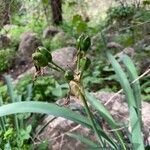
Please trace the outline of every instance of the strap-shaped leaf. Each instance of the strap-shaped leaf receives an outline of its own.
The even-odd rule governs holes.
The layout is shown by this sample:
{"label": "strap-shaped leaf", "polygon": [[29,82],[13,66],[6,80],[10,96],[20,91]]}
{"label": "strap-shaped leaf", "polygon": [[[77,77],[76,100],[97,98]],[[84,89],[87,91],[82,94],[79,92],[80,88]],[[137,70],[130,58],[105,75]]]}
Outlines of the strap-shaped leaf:
{"label": "strap-shaped leaf", "polygon": [[138,150],[144,150],[143,138],[142,135],[141,130],[140,121],[137,110],[138,110],[137,103],[136,105],[135,98],[133,92],[133,91],[127,78],[121,67],[112,54],[108,51],[106,51],[106,54],[113,67],[115,71],[119,81],[122,87],[126,97],[128,104],[130,118],[131,132],[132,139],[131,143],[133,144],[133,149]]}
{"label": "strap-shaped leaf", "polygon": [[[25,113],[29,112],[36,113],[41,113],[46,114],[53,115],[57,117],[62,117],[70,120],[80,124],[90,129],[92,129],[92,127],[89,120],[85,117],[80,115],[79,114],[74,112],[67,108],[58,106],[58,105],[50,103],[42,102],[38,102],[28,101],[30,102],[24,101],[26,102],[17,102],[10,104],[4,105],[0,107],[0,117],[2,117],[8,115],[19,113]],[[113,141],[109,136],[107,136],[105,132],[99,128],[98,132],[112,147],[116,147],[116,145]]]}
{"label": "strap-shaped leaf", "polygon": [[83,143],[90,147],[94,148],[98,148],[96,147],[100,146],[92,141],[90,140],[92,139],[89,139],[78,134],[72,133],[67,133],[67,135],[77,140],[78,140]]}
{"label": "strap-shaped leaf", "polygon": [[57,117],[63,117],[70,120],[74,121],[80,124],[89,128],[91,128],[91,126],[88,120],[84,117],[76,113],[75,113],[67,108],[61,107],[55,104],[43,102],[32,102],[34,101],[29,102],[25,101],[27,102],[17,102],[10,104],[4,105],[0,107],[0,117],[13,114],[20,113],[32,112],[35,113],[40,113],[53,115]]}
{"label": "strap-shaped leaf", "polygon": [[[135,67],[133,63],[133,62],[129,56],[125,55],[123,57],[123,62],[125,66],[129,76],[130,81],[133,82],[134,80],[138,78],[138,75]],[[141,109],[141,92],[139,80],[138,80],[132,84],[132,86],[134,97],[135,98],[136,106],[138,109],[138,110]],[[139,114],[140,116],[140,113]]]}
{"label": "strap-shaped leaf", "polygon": [[96,109],[101,117],[103,117],[104,120],[109,124],[112,129],[114,129],[114,132],[117,138],[120,142],[121,146],[122,144],[122,149],[126,149],[125,142],[124,144],[123,140],[124,142],[122,134],[120,133],[121,132],[116,130],[121,127],[113,118],[109,112],[101,102],[96,99],[93,95],[86,91],[85,94],[86,92],[86,96],[88,101],[91,105],[92,106]]}

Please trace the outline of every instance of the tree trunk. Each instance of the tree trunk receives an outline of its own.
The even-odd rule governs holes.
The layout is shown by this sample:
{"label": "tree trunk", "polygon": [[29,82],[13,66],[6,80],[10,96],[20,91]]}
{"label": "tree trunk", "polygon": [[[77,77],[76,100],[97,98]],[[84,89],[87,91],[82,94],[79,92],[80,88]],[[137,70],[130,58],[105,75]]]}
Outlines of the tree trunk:
{"label": "tree trunk", "polygon": [[62,23],[62,0],[51,0],[51,4],[52,14],[53,24],[54,24],[58,25]]}
{"label": "tree trunk", "polygon": [[3,16],[3,20],[2,24],[3,26],[7,24],[10,24],[10,1],[9,0],[5,0],[4,3],[4,7]]}

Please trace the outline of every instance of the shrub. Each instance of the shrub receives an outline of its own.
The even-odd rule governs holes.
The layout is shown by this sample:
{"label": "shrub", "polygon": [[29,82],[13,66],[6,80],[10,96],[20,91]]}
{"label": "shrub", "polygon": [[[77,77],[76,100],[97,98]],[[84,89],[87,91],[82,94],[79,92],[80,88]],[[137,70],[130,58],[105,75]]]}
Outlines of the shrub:
{"label": "shrub", "polygon": [[128,20],[132,19],[132,18],[135,13],[134,7],[129,5],[128,6],[124,6],[120,5],[122,6],[113,7],[109,8],[107,12],[107,18],[108,16],[107,20],[108,18],[108,23],[110,23],[114,21],[119,21]]}
{"label": "shrub", "polygon": [[32,100],[39,101],[46,101],[44,100],[51,102],[66,95],[66,91],[68,88],[62,85],[61,85],[51,76],[38,77],[34,82],[34,84],[33,81],[32,76],[28,75],[26,75],[17,83],[16,87],[16,91],[21,95],[22,93],[24,100],[27,94],[27,85],[31,84],[33,83],[32,88]]}
{"label": "shrub", "polygon": [[6,70],[13,65],[13,61],[12,61],[15,55],[15,51],[10,49],[3,49],[1,50],[0,51],[0,72],[2,72]]}

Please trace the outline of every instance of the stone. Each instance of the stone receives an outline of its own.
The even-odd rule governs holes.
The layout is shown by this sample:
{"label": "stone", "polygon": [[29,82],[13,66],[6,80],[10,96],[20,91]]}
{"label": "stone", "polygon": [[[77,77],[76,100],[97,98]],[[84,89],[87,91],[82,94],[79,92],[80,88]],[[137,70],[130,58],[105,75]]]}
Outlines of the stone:
{"label": "stone", "polygon": [[37,38],[36,34],[30,31],[26,32],[24,32],[21,36],[21,42],[20,42],[18,51],[19,53],[19,58],[21,58],[21,60],[27,60],[25,61],[30,60],[32,59],[32,53],[34,53],[38,46],[42,45],[41,44],[40,40]]}
{"label": "stone", "polygon": [[132,58],[134,58],[135,54],[136,56],[135,49],[131,47],[127,47],[125,48],[120,52],[115,55],[121,58],[124,54],[125,54]]}
{"label": "stone", "polygon": [[[92,140],[95,140],[96,138],[93,133],[93,132],[88,129],[77,124],[69,120],[63,119],[65,118],[50,116],[46,116],[37,129],[36,139],[38,142],[38,139],[42,140],[46,140],[50,143],[48,149],[53,149],[58,150],[61,148],[62,150],[66,150],[87,149],[87,146],[79,141],[77,141],[72,138],[67,136],[67,133],[73,132],[74,133],[78,133],[83,136],[87,137]],[[128,123],[129,118],[128,117],[128,109],[126,101],[124,96],[120,94],[115,96],[114,95],[115,93],[102,92],[98,92],[96,93],[92,93],[95,97],[103,103],[112,115],[115,120],[119,122]],[[142,102],[142,118],[144,126],[143,132],[144,134],[144,139],[146,140],[150,139],[149,135],[150,125],[150,115],[149,117],[150,111],[150,104],[146,102]],[[67,107],[73,110],[76,108],[77,113],[81,113],[81,105],[77,104],[77,98],[72,96],[71,95],[69,104]],[[62,105],[66,100],[65,98],[57,101],[57,105]],[[106,102],[111,98],[113,99],[108,103]],[[44,125],[44,130],[43,128]],[[42,131],[40,130],[43,129]],[[40,131],[42,132],[37,132]]]}
{"label": "stone", "polygon": [[[90,136],[89,138],[93,136],[93,135],[89,129],[85,128],[81,127],[83,126],[78,126],[77,124],[72,121],[70,121],[60,117],[56,118],[52,116],[46,116],[43,122],[43,123],[48,124],[49,122],[49,124],[38,136],[37,134],[38,139],[44,140],[48,140],[47,141],[52,144],[50,144],[48,145],[48,149],[57,150],[61,149],[64,150],[72,150],[81,149],[85,150],[87,147],[86,145],[81,143],[70,137],[66,134],[64,133],[68,133],[74,130],[74,132],[75,132],[82,135]],[[37,131],[40,131],[41,127],[40,125],[39,128],[38,127]],[[38,141],[37,139],[36,137],[36,141]]]}
{"label": "stone", "polygon": [[[143,51],[145,51],[145,48],[149,46],[150,46],[150,36],[145,36],[144,39],[141,40],[136,43],[135,42],[134,48],[140,52]],[[146,49],[146,51],[147,51],[147,50]]]}
{"label": "stone", "polygon": [[139,70],[140,74],[142,74],[147,70],[149,69],[150,65],[150,60],[148,55],[147,57],[141,58],[141,60],[142,61],[138,62],[137,66]]}
{"label": "stone", "polygon": [[11,24],[7,24],[3,26],[3,28],[6,32],[7,31],[14,29],[19,27],[16,25]]}
{"label": "stone", "polygon": [[143,31],[144,35],[150,35],[150,22],[146,22],[148,23],[144,23],[143,26]]}
{"label": "stone", "polygon": [[70,69],[68,68],[72,69],[74,68],[75,62],[74,62],[76,59],[77,49],[73,47],[64,47],[66,48],[62,48],[57,50],[52,53],[52,55],[53,61],[62,67],[66,69]]}
{"label": "stone", "polygon": [[56,27],[50,26],[46,28],[43,32],[43,38],[50,38],[55,36],[59,31]]}
{"label": "stone", "polygon": [[117,49],[122,49],[122,46],[119,44],[115,42],[109,42],[106,47],[110,49],[114,48]]}

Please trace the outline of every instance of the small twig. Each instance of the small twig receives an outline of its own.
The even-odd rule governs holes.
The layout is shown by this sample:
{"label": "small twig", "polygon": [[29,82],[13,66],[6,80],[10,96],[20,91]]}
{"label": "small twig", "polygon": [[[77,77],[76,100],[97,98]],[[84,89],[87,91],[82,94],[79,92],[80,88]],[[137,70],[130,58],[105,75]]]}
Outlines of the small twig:
{"label": "small twig", "polygon": [[108,132],[112,132],[121,130],[127,127],[120,127],[120,128],[109,130],[108,131]]}
{"label": "small twig", "polygon": [[36,133],[33,138],[34,141],[40,133],[41,133],[44,128],[46,128],[46,126],[49,126],[47,125],[58,117],[54,117],[51,119],[40,128]]}
{"label": "small twig", "polygon": [[[123,90],[122,88],[121,90],[120,90],[111,97],[110,98],[104,105],[106,106],[107,105],[111,102],[114,97],[120,94]],[[137,81],[143,77],[150,72],[150,69],[149,69],[146,71],[132,82],[131,84],[135,83]]]}
{"label": "small twig", "polygon": [[60,147],[59,145],[59,150],[63,150],[62,149],[64,138],[65,135],[64,134],[61,138]]}

